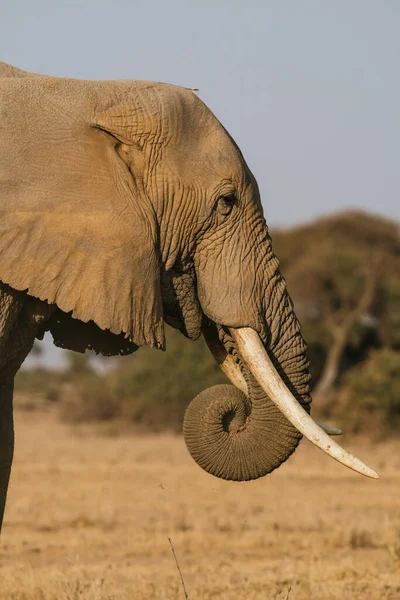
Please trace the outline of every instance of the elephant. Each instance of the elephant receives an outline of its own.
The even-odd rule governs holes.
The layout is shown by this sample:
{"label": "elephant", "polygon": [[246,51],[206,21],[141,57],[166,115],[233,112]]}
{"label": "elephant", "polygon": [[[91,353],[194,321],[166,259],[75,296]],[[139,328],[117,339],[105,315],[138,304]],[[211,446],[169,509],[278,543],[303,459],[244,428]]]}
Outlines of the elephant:
{"label": "elephant", "polygon": [[327,436],[338,432],[328,426],[318,425],[310,416],[311,380],[305,342],[275,254],[264,215],[257,183],[235,141],[192,89],[161,83],[133,80],[91,81],[32,74],[0,62],[0,518],[2,522],[13,455],[14,440],[12,406],[14,376],[36,340],[49,330],[56,346],[82,352],[89,349],[107,356],[132,353],[145,344],[158,349],[165,349],[164,322],[194,341],[202,336],[230,383],[211,388],[199,394],[187,408],[183,428],[187,448],[198,465],[212,475],[234,481],[254,480],[275,470],[295,451],[303,435],[330,456],[358,472],[376,479],[377,474]]}

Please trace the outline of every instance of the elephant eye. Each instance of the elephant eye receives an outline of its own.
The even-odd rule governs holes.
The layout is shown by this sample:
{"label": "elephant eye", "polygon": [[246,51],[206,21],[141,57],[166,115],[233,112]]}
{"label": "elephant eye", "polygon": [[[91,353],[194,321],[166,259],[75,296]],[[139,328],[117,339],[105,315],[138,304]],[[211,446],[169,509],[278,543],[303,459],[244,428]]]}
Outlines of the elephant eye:
{"label": "elephant eye", "polygon": [[236,201],[235,195],[231,194],[226,196],[221,196],[218,200],[217,209],[219,214],[225,216],[229,215]]}

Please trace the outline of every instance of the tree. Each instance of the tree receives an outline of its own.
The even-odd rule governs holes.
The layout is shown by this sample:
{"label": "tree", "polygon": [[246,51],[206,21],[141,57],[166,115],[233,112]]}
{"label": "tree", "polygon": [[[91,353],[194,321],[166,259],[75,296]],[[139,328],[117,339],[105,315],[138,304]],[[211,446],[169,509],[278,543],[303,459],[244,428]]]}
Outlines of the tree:
{"label": "tree", "polygon": [[357,431],[377,432],[382,431],[394,431],[400,427],[400,352],[387,348],[371,351],[367,360],[351,368],[343,378],[340,394],[341,400],[337,411],[345,415],[347,424]]}
{"label": "tree", "polygon": [[369,344],[382,345],[382,337],[400,339],[400,314],[393,293],[400,295],[400,290],[394,279],[394,273],[399,272],[399,244],[398,228],[395,223],[364,213],[347,212],[320,220],[313,224],[278,233],[273,236],[288,282],[289,289],[294,299],[296,311],[305,328],[305,336],[311,345],[317,345],[317,352],[320,356],[317,381],[313,395],[321,408],[327,410],[330,392],[339,375],[346,350],[349,346],[358,346],[358,351],[366,353],[366,349],[362,348],[368,338]]}

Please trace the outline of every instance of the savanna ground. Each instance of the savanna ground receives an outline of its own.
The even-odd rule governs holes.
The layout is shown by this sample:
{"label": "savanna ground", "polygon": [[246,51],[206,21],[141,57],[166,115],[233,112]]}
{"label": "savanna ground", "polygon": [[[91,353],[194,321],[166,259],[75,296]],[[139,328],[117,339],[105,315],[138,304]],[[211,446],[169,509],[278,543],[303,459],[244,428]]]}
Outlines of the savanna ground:
{"label": "savanna ground", "polygon": [[304,441],[288,463],[271,475],[259,481],[237,484],[218,480],[200,470],[188,455],[182,438],[170,435],[112,435],[112,431],[100,431],[93,426],[72,427],[61,423],[52,412],[16,410],[17,441],[15,462],[0,552],[0,600],[172,600],[185,598],[168,537],[172,541],[190,600],[278,600],[329,599],[345,600],[400,599],[400,441],[377,444],[344,439],[343,443],[381,472],[380,481],[367,480],[340,466]]}

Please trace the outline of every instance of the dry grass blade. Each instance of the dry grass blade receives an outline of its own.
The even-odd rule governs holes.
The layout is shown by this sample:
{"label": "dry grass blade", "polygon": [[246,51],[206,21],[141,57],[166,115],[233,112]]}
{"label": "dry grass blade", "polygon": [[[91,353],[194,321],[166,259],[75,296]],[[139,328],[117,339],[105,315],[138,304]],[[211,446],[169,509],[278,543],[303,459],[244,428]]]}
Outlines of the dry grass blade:
{"label": "dry grass blade", "polygon": [[182,584],[182,585],[186,600],[190,600],[188,593],[187,593],[182,573],[178,562],[172,541],[170,537],[168,537],[168,538],[172,551],[176,564],[180,577]]}
{"label": "dry grass blade", "polygon": [[393,562],[394,568],[400,572],[400,519],[398,523],[394,528],[392,535],[392,540],[388,547],[389,553]]}

